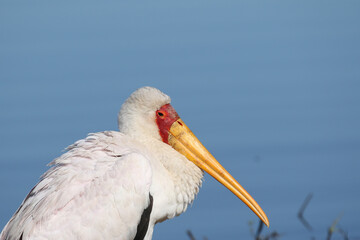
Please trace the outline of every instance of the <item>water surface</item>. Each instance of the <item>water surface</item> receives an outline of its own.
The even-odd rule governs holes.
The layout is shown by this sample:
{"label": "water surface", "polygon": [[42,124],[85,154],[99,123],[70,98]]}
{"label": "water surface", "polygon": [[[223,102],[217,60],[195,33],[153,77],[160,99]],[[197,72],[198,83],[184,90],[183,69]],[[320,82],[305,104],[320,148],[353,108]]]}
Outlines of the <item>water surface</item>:
{"label": "water surface", "polygon": [[[360,227],[357,219],[360,214],[360,128],[360,80],[360,3],[356,1],[225,1],[104,1],[20,1],[0,2],[0,152],[0,228],[5,225],[39,177],[47,169],[46,164],[61,154],[64,148],[91,132],[117,129],[116,116],[122,103],[133,90],[145,85],[157,87],[171,96],[173,104],[182,118],[215,156],[256,199],[268,215],[272,227],[264,232],[276,231],[283,234],[283,239],[309,239],[312,235],[319,239],[325,239],[327,228],[342,213],[339,226],[349,233],[350,238],[360,238]],[[201,192],[189,210],[179,217],[155,226],[154,239],[187,239],[185,231],[190,228],[198,239],[251,239],[248,223],[259,221],[237,198],[206,174]],[[297,211],[309,192],[315,194],[304,215],[315,230],[309,233],[296,217]]]}

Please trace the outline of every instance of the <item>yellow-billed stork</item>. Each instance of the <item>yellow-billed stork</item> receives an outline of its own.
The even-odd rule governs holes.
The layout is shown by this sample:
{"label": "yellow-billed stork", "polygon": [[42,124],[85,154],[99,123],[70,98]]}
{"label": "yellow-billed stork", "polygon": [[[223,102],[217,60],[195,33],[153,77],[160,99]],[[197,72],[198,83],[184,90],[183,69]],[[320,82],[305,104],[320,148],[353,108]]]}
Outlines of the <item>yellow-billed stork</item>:
{"label": "yellow-billed stork", "polygon": [[118,117],[119,131],[107,131],[92,134],[68,147],[68,151],[52,162],[51,167],[41,178],[39,182],[30,192],[0,234],[0,240],[20,240],[70,239],[85,240],[114,239],[125,240],[151,239],[155,224],[183,213],[194,199],[200,187],[204,170],[225,186],[245,203],[265,224],[270,225],[267,217],[261,208],[236,180],[222,167],[200,142],[180,118],[170,103],[170,98],[159,90],[151,87],[143,87],[134,92],[123,104]]}

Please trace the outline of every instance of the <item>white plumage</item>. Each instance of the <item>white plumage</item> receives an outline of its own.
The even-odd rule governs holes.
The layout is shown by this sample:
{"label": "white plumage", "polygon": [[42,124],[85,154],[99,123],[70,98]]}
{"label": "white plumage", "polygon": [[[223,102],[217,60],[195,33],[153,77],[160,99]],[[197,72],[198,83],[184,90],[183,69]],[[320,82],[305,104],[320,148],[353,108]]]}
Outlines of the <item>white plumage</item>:
{"label": "white plumage", "polygon": [[[19,208],[1,232],[0,240],[8,240],[29,239],[33,240],[52,239],[76,239],[80,240],[103,239],[151,239],[155,224],[180,214],[186,210],[188,204],[192,202],[200,187],[203,174],[202,170],[181,153],[176,150],[164,140],[159,132],[156,113],[161,107],[170,103],[170,98],[155,88],[145,87],[134,92],[126,101],[121,108],[118,119],[120,132],[108,131],[92,134],[70,146],[65,153],[51,163],[51,167],[41,178],[39,183],[32,189]],[[151,212],[144,234],[140,237],[138,226],[142,220],[142,214],[146,208]]]}

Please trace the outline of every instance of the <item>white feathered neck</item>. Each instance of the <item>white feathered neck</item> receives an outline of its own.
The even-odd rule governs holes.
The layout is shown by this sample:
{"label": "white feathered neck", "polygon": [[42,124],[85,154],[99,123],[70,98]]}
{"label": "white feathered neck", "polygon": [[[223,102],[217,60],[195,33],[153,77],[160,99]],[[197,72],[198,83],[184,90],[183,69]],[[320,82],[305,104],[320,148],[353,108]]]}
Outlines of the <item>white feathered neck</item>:
{"label": "white feathered neck", "polygon": [[[173,183],[174,196],[173,203],[174,211],[170,211],[165,218],[171,218],[182,213],[186,210],[188,204],[192,202],[198,192],[201,185],[201,180],[203,176],[203,171],[190,161],[184,156],[175,150],[169,145],[163,142],[160,136],[158,127],[155,120],[155,112],[161,108],[162,106],[171,102],[171,98],[156,88],[148,87],[144,87],[135,91],[125,102],[122,106],[118,116],[119,131],[143,143],[155,156],[166,170],[169,178],[169,184]],[[156,189],[156,185],[160,185],[165,183],[157,183],[156,175],[154,178],[154,189]],[[162,172],[158,169],[153,172]],[[164,189],[159,189],[159,193]]]}

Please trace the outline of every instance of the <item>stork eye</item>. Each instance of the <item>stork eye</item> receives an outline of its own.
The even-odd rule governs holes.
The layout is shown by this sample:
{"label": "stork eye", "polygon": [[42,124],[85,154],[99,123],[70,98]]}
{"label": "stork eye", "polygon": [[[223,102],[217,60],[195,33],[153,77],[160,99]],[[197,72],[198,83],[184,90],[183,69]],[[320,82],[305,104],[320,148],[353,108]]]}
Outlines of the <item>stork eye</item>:
{"label": "stork eye", "polygon": [[165,113],[161,111],[157,111],[157,115],[161,118],[164,118],[165,117]]}

